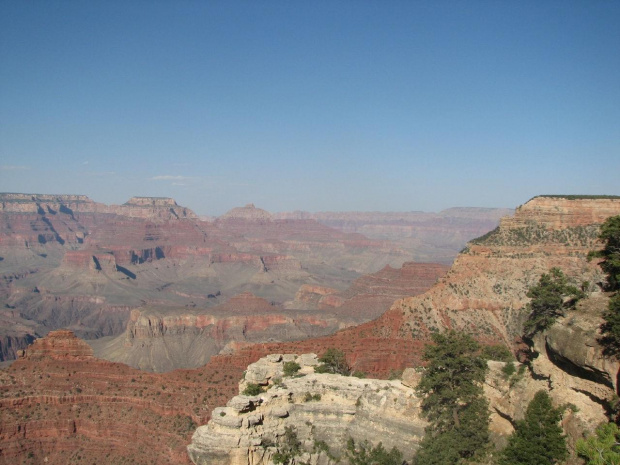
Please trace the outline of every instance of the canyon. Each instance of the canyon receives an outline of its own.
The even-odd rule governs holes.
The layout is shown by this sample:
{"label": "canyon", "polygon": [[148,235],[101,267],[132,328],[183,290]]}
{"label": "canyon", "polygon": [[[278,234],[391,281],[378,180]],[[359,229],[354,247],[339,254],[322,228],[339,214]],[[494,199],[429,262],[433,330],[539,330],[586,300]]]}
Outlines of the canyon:
{"label": "canyon", "polygon": [[[296,426],[314,463],[326,463],[330,459],[324,448],[313,456],[313,442],[325,441],[331,454],[339,443],[314,435],[310,424],[327,412],[330,405],[343,404],[343,410],[329,410],[331,416],[362,423],[367,406],[383,398],[399,407],[415,409],[417,399],[410,396],[418,375],[407,368],[420,366],[422,350],[432,332],[452,327],[473,333],[482,343],[502,343],[527,354],[531,362],[520,379],[506,380],[501,375],[502,362],[489,362],[490,372],[484,387],[490,402],[493,439],[500,446],[536,390],[547,389],[556,404],[574,403],[562,422],[571,447],[575,438],[607,418],[606,411],[617,392],[618,362],[603,357],[596,336],[608,298],[598,285],[605,279],[595,260],[587,261],[587,253],[600,247],[597,238],[599,226],[607,217],[620,214],[620,200],[555,197],[536,197],[520,207],[491,233],[469,242],[449,270],[432,288],[414,297],[397,298],[385,313],[373,320],[332,334],[298,341],[228,343],[225,351],[211,357],[206,365],[195,369],[180,369],[165,373],[150,373],[94,357],[91,348],[67,332],[56,332],[34,342],[9,368],[0,371],[0,387],[3,416],[0,422],[0,463],[40,463],[46,456],[49,463],[78,463],[104,457],[115,463],[187,463],[214,448],[202,443],[204,428],[194,432],[197,425],[235,436],[242,431],[248,448],[240,448],[235,457],[255,457],[257,465],[274,451],[254,433],[268,427],[276,442],[286,426]],[[306,376],[266,391],[269,403],[254,405],[249,413],[234,396],[240,392],[238,383],[255,371],[249,366],[265,356],[276,372],[286,354],[321,354],[328,348],[341,348],[352,368],[374,378],[391,378],[405,370],[398,381],[373,381],[342,377],[334,383],[309,372],[312,355],[286,355],[303,358]],[[526,345],[520,338],[527,289],[554,265],[560,267],[575,284],[584,284],[588,297],[550,329]],[[298,287],[287,301],[300,312],[307,308],[328,309],[348,299],[347,287],[336,289],[326,284],[308,284]],[[382,266],[377,276],[363,277],[353,285],[393,296],[391,287],[415,271],[415,266],[390,267]],[[250,309],[272,304],[269,300],[247,294],[241,296]],[[285,416],[272,415],[276,402],[283,402],[290,407]],[[322,395],[318,403],[305,402],[305,392]],[[147,334],[138,324],[132,331],[134,341]],[[263,379],[250,375],[254,381],[273,385],[272,375]],[[216,453],[222,463],[236,463],[231,456]],[[139,321],[143,313],[130,310],[128,319]],[[356,426],[346,431],[353,436],[361,429]],[[262,415],[262,425],[248,418]],[[379,287],[381,273],[390,278]],[[387,444],[389,434],[376,436]],[[378,430],[385,428],[375,416]],[[184,448],[191,443],[189,457]]]}
{"label": "canyon", "polygon": [[[339,231],[310,218],[282,218],[249,204],[235,209],[211,221],[203,221],[191,210],[168,198],[133,197],[123,205],[103,205],[81,195],[0,194],[0,297],[3,308],[0,317],[0,361],[15,359],[17,351],[53,329],[69,328],[82,338],[93,340],[98,356],[125,361],[145,369],[160,370],[200,365],[236,338],[241,342],[299,339],[327,334],[377,317],[397,298],[427,290],[447,268],[432,264],[407,264],[405,272],[417,271],[416,284],[404,284],[399,292],[366,288],[362,276],[382,272],[386,283],[401,266],[411,260],[411,254],[390,240],[372,239],[358,233]],[[270,304],[254,308],[252,328],[278,323],[271,331],[253,331],[221,337],[200,352],[187,352],[184,348],[206,338],[204,328],[191,322],[210,317],[217,333],[217,324],[230,327],[225,321],[226,303],[235,297],[235,312],[247,305],[252,308],[253,296]],[[154,322],[159,318],[166,337],[180,336],[169,346],[188,357],[170,356],[171,363],[161,365],[127,352],[136,351],[130,332],[143,321]],[[488,224],[488,211],[478,220],[482,228]],[[145,349],[161,343],[156,333]],[[316,289],[328,293],[320,299],[312,295]],[[179,329],[186,320],[190,326]]]}

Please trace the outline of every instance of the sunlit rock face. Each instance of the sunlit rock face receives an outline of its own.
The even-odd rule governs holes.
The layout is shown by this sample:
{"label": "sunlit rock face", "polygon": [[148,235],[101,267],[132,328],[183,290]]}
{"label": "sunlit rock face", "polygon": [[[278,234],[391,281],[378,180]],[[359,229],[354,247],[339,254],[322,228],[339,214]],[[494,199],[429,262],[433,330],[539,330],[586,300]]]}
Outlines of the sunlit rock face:
{"label": "sunlit rock face", "polygon": [[[215,409],[208,424],[197,429],[188,448],[189,456],[195,464],[266,464],[270,462],[287,428],[294,428],[303,450],[300,460],[318,464],[334,463],[336,458],[342,456],[348,439],[352,438],[357,442],[367,440],[376,445],[380,440],[388,450],[396,446],[408,459],[412,457],[427,424],[420,416],[420,400],[416,397],[413,389],[398,380],[393,381],[357,378],[330,374],[314,374],[312,368],[318,364],[316,354],[293,355],[269,355],[249,366],[240,385],[240,393],[250,381],[268,388],[265,392],[256,396],[239,395],[231,399],[226,406]],[[283,377],[283,364],[292,360],[302,366],[298,376]],[[325,448],[317,448],[317,444],[324,444]]]}

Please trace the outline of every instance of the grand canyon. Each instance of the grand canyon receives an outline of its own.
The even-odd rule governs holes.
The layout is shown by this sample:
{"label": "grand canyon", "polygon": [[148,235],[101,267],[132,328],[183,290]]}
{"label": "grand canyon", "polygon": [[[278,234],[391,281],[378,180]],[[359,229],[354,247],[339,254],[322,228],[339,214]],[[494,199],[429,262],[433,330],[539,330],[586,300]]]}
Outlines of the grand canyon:
{"label": "grand canyon", "polygon": [[[188,463],[254,464],[269,463],[286,428],[295,427],[303,444],[325,444],[322,448],[305,447],[303,461],[330,465],[349,437],[382,441],[387,446],[400,445],[409,459],[418,446],[426,425],[415,390],[424,347],[435,332],[453,329],[468,332],[484,345],[502,344],[515,353],[528,353],[520,379],[510,382],[502,376],[503,361],[490,362],[484,390],[489,402],[494,445],[502,446],[537,390],[546,390],[557,404],[570,403],[575,406],[561,421],[573,451],[576,440],[607,419],[617,393],[618,361],[603,355],[596,336],[609,296],[601,287],[605,277],[596,260],[588,260],[588,252],[600,248],[599,227],[607,218],[620,214],[620,197],[538,196],[513,210],[455,208],[438,213],[271,213],[249,204],[207,221],[171,199],[135,197],[122,205],[101,205],[84,196],[1,194],[0,231],[1,310],[0,345],[4,369],[0,371],[0,463]],[[552,267],[560,267],[572,283],[588,283],[578,308],[531,341],[522,340],[528,290]],[[313,373],[318,357],[330,348],[342,350],[351,368],[366,378]],[[279,383],[286,362],[299,362],[303,376]],[[251,382],[271,389],[256,397],[240,395]]]}

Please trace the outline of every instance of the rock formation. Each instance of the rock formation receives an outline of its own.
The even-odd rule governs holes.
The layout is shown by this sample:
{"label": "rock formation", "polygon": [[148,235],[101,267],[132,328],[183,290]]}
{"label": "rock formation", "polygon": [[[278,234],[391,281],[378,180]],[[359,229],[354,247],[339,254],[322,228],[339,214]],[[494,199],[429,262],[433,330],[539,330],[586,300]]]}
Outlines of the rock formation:
{"label": "rock formation", "polygon": [[[27,342],[56,328],[69,327],[82,337],[95,338],[120,335],[129,320],[131,309],[156,308],[164,316],[168,313],[175,318],[191,309],[208,310],[245,291],[272,302],[280,303],[292,299],[301,285],[309,283],[345,289],[365,270],[390,264],[400,265],[406,257],[402,251],[387,242],[371,241],[361,235],[342,233],[311,220],[272,221],[268,213],[251,206],[233,211],[216,222],[200,221],[194,213],[169,198],[134,197],[122,205],[105,205],[77,195],[0,194],[0,303],[13,311],[2,316],[6,323],[0,330],[0,361],[13,358],[17,347],[22,348]],[[331,322],[331,315],[320,324],[333,330],[346,326]],[[285,339],[326,333],[299,331]],[[7,330],[20,327],[20,332]]]}
{"label": "rock formation", "polygon": [[448,273],[426,293],[398,300],[378,319],[324,338],[301,342],[296,346],[288,345],[264,344],[259,352],[257,348],[251,349],[257,357],[269,353],[319,351],[327,347],[335,347],[345,351],[356,369],[386,377],[390,372],[420,362],[421,349],[430,338],[430,333],[445,328],[461,329],[470,332],[483,342],[499,342],[511,345],[521,333],[528,288],[538,282],[540,275],[556,265],[579,286],[584,280],[593,283],[603,282],[604,277],[596,262],[587,260],[588,252],[599,247],[597,239],[599,225],[610,215],[620,214],[620,199],[577,199],[558,197],[536,197],[517,209],[514,216],[504,219],[496,230],[469,243],[468,247],[459,255]]}
{"label": "rock formation", "polygon": [[[598,282],[604,278],[596,263],[585,260],[586,252],[598,247],[596,239],[599,224],[607,214],[620,214],[620,201],[609,199],[598,213],[599,199],[543,198],[535,198],[518,209],[513,220],[504,220],[496,231],[470,244],[444,278],[423,295],[399,300],[377,320],[327,336],[300,341],[227,346],[234,354],[214,356],[204,368],[159,374],[140,372],[121,364],[79,358],[86,354],[80,343],[68,342],[53,347],[74,347],[78,358],[53,359],[50,351],[22,358],[0,373],[0,463],[12,463],[31,454],[33,461],[63,464],[102,457],[115,464],[137,457],[149,463],[188,463],[184,450],[194,425],[205,424],[214,408],[225,404],[238,390],[237,382],[246,366],[271,353],[321,353],[330,346],[345,350],[350,365],[375,377],[420,364],[420,353],[431,331],[449,327],[471,331],[483,341],[512,341],[520,333],[527,288],[552,266],[559,266],[572,280]],[[533,341],[532,368],[505,380],[501,363],[493,363],[485,385],[492,412],[492,426],[496,443],[501,444],[535,392],[541,388],[549,390],[556,404],[574,403],[564,414],[563,425],[571,441],[605,418],[605,408],[617,390],[618,364],[602,357],[595,336],[608,297],[591,284],[590,295],[579,307]],[[342,403],[352,413],[330,410],[328,418],[343,418],[342,424],[354,425],[363,419],[356,398],[351,408],[353,386],[367,387],[354,378],[341,378],[347,385],[335,391],[327,381],[317,380],[322,393],[320,401],[305,383],[315,375],[309,374],[265,391],[264,397],[281,392],[284,397],[271,397],[265,405],[252,404],[253,412],[245,413],[237,400],[217,412],[225,444],[242,434],[249,448],[238,447],[236,458],[251,457],[258,462],[273,452],[268,441],[252,439],[254,432],[269,431],[275,443],[286,426],[295,426],[313,463],[325,463],[337,450],[305,421],[322,425],[320,415],[302,420],[308,404],[335,398],[326,408]],[[82,285],[72,279],[70,270],[47,275],[45,281],[28,281],[37,274],[33,268],[5,274],[0,286],[2,297],[31,299],[31,291],[41,303],[59,298],[42,284]],[[408,371],[401,382],[360,394],[374,408],[379,397],[365,397],[389,392],[400,406],[400,391],[415,385],[417,374]],[[194,287],[160,282],[162,295],[177,295],[181,302],[217,299],[196,292]],[[193,450],[197,461],[217,448],[203,436]],[[304,291],[320,298],[337,295],[321,282]],[[140,308],[141,289],[132,286],[133,279],[127,276],[120,283],[128,288]],[[132,268],[146,274],[165,263],[165,258]],[[111,285],[105,271],[94,271],[96,286]],[[83,319],[82,302],[74,294],[70,309]],[[284,399],[291,410],[269,410]],[[170,277],[178,268],[170,261],[164,268]],[[289,403],[287,398],[291,381],[297,390]],[[305,367],[312,365],[312,358],[300,357]],[[13,319],[19,317],[19,311],[7,307]],[[338,431],[357,435],[357,427]],[[230,457],[217,456],[216,460],[226,464]],[[111,309],[119,302],[101,301]],[[264,372],[271,380],[278,369]],[[257,375],[248,376],[255,382],[265,382]],[[406,404],[416,408],[414,397]],[[53,313],[52,305],[41,311]],[[259,410],[263,416],[250,420]],[[277,240],[269,246],[281,247]],[[391,405],[386,396],[385,409]]]}
{"label": "rock formation", "polygon": [[[268,390],[256,396],[239,395],[229,400],[226,407],[215,408],[208,424],[197,429],[188,448],[189,456],[195,464],[268,464],[282,442],[286,428],[293,428],[302,446],[302,455],[296,459],[307,463],[320,464],[334,463],[336,459],[342,457],[348,439],[352,438],[357,442],[369,441],[375,445],[380,441],[389,450],[393,447],[400,449],[409,460],[424,432],[426,422],[420,418],[420,399],[415,396],[413,389],[398,380],[392,381],[359,378],[328,374],[315,374],[313,369],[318,363],[316,354],[292,355],[269,355],[249,366],[240,385],[240,393],[249,382],[264,386]],[[298,375],[284,378],[283,365],[288,361],[297,363],[302,367]]]}
{"label": "rock formation", "polygon": [[[229,400],[226,406],[215,408],[208,424],[197,429],[188,448],[189,456],[195,464],[267,464],[282,447],[287,428],[293,428],[303,451],[296,460],[316,464],[332,464],[342,457],[348,438],[357,442],[368,441],[375,447],[380,441],[388,450],[396,446],[408,461],[414,455],[427,423],[421,416],[420,399],[414,391],[424,371],[408,367],[402,375],[402,380],[388,381],[313,373],[318,361],[315,354],[291,355],[271,354],[248,366],[239,386],[240,394],[251,385],[262,386],[264,393],[252,396],[241,394]],[[539,389],[549,392],[556,406],[565,406],[562,425],[568,436],[569,449],[574,452],[575,441],[587,433],[592,433],[598,424],[608,421],[607,410],[615,398],[614,382],[611,377],[618,373],[619,363],[602,357],[602,352],[596,341],[596,329],[600,323],[600,311],[607,298],[601,295],[597,295],[580,306],[576,313],[562,319],[547,332],[537,337],[533,347],[536,357],[529,367],[512,361],[516,365],[515,374],[507,375],[504,370],[506,362],[488,361],[489,369],[483,390],[489,402],[491,438],[498,448],[505,446],[508,436],[513,432],[516,421],[523,419],[527,405]],[[285,376],[284,366],[285,362],[296,362],[301,368],[296,375]]]}
{"label": "rock formation", "polygon": [[[224,303],[206,309],[194,308],[172,309],[150,306],[141,307],[133,310],[124,335],[112,340],[91,342],[98,356],[108,360],[126,363],[131,366],[152,371],[166,371],[178,368],[189,368],[203,365],[212,356],[221,352],[227,352],[238,343],[299,340],[331,334],[341,329],[370,320],[385,312],[396,299],[406,296],[419,294],[433,285],[448,269],[444,265],[407,263],[400,270],[388,266],[376,273],[358,278],[348,290],[340,291],[319,286],[303,285],[298,292],[294,301],[278,305],[257,297],[248,292],[234,296]],[[265,262],[264,266],[273,267],[272,262]]]}

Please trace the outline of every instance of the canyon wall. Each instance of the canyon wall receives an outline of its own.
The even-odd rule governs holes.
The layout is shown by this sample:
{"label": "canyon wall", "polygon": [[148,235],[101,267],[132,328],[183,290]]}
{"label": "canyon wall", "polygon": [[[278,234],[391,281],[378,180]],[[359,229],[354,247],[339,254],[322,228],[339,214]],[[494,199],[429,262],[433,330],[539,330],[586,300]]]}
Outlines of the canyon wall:
{"label": "canyon wall", "polygon": [[[261,354],[284,352],[320,352],[327,347],[336,347],[345,351],[355,368],[365,372],[387,376],[391,371],[402,369],[411,363],[419,363],[423,345],[430,340],[430,333],[447,328],[466,330],[484,342],[500,342],[512,346],[521,333],[525,306],[528,301],[527,290],[538,282],[541,274],[548,272],[551,267],[560,267],[577,286],[586,281],[590,282],[588,291],[601,290],[596,284],[604,281],[604,275],[595,261],[588,261],[587,253],[601,247],[597,238],[600,225],[608,216],[620,214],[620,199],[573,199],[558,197],[536,197],[517,209],[514,216],[503,220],[498,228],[484,236],[470,242],[467,247],[457,258],[448,273],[428,291],[418,296],[404,298],[394,302],[390,309],[374,321],[341,331],[331,336],[302,342],[296,347],[289,345],[263,345]],[[243,350],[254,350],[258,356],[258,348]]]}
{"label": "canyon wall", "polygon": [[[420,416],[420,401],[412,388],[397,380],[391,381],[359,378],[330,374],[315,374],[313,369],[318,363],[316,354],[293,355],[269,355],[249,366],[240,385],[240,393],[249,382],[267,387],[267,391],[255,396],[240,395],[231,399],[226,406],[215,408],[208,424],[197,429],[188,448],[189,456],[195,464],[270,464],[285,438],[287,428],[291,428],[301,445],[301,455],[294,460],[317,464],[335,463],[337,459],[343,458],[349,437],[359,443],[368,441],[376,445],[380,440],[389,451],[393,446],[400,449],[407,460],[412,457],[427,424]],[[298,363],[302,368],[296,376],[284,377],[283,366],[286,361]]]}
{"label": "canyon wall", "polygon": [[[396,269],[388,266],[376,273],[364,276],[355,281],[351,287],[344,291],[318,286],[302,285],[294,300],[279,305],[245,292],[230,298],[224,303],[206,309],[190,308],[171,309],[152,306],[143,306],[133,310],[125,333],[112,340],[90,341],[98,357],[117,362],[122,362],[137,368],[158,372],[181,368],[197,367],[206,363],[214,354],[231,352],[232,348],[258,342],[301,340],[331,334],[339,330],[375,318],[385,312],[396,299],[420,293],[430,288],[447,270],[445,265],[431,264],[405,263],[402,268]],[[268,261],[265,266],[273,267]]]}

